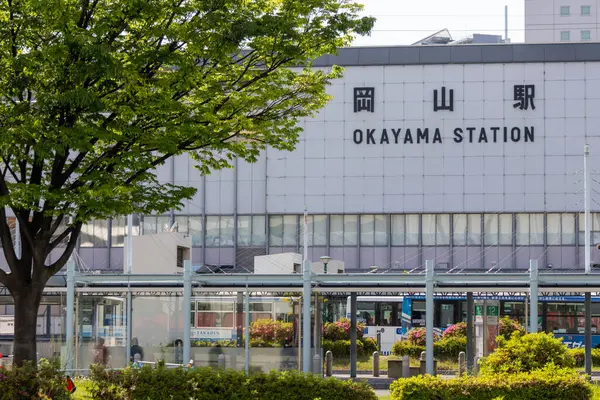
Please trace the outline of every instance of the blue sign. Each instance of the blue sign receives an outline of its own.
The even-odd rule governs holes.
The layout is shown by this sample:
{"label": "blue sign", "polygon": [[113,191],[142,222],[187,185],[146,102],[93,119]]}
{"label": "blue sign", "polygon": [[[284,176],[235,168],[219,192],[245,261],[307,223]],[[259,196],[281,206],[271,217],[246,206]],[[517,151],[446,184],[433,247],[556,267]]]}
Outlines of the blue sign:
{"label": "blue sign", "polygon": [[368,327],[365,327],[364,329],[364,333],[365,335],[368,334]]}
{"label": "blue sign", "polygon": [[[585,336],[581,334],[553,334],[557,338],[563,338],[563,343],[569,348],[585,348]],[[592,335],[592,343],[591,345],[593,349],[600,345],[600,335]]]}
{"label": "blue sign", "polygon": [[404,329],[402,328],[396,328],[396,333],[397,335],[401,335],[403,334],[402,330]]}

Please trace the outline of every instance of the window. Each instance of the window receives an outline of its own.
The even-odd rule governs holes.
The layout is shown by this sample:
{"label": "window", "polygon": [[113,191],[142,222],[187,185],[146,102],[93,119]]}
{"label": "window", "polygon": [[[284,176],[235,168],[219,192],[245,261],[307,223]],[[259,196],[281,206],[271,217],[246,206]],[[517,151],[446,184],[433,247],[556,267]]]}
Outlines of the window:
{"label": "window", "polygon": [[560,40],[563,41],[570,41],[570,32],[568,31],[561,31],[560,34]]}
{"label": "window", "polygon": [[561,6],[560,9],[560,15],[563,16],[569,16],[570,14],[570,6]]}
{"label": "window", "polygon": [[419,231],[419,215],[413,214],[406,215],[391,215],[391,229],[392,233],[391,238],[393,246],[418,245]]}
{"label": "window", "polygon": [[361,218],[361,246],[383,246],[387,245],[387,219],[385,215],[363,215]]}
{"label": "window", "polygon": [[297,215],[289,215],[283,216],[279,215],[269,216],[269,223],[270,235],[269,242],[271,246],[296,246],[296,239],[298,235],[297,219]]}
{"label": "window", "polygon": [[175,219],[176,226],[175,231],[180,233],[187,234],[189,233],[189,221],[187,216],[176,216]]}
{"label": "window", "polygon": [[234,235],[233,216],[207,216],[206,229],[206,247],[226,247],[233,246]]}
{"label": "window", "polygon": [[196,312],[196,320],[194,326],[197,327],[217,327],[234,328],[234,303],[219,299],[207,300],[195,303],[197,304],[192,303],[192,316],[194,313],[194,308]]}
{"label": "window", "polygon": [[584,30],[586,31],[581,31],[581,40],[589,40],[591,39],[591,35],[589,30]]}
{"label": "window", "polygon": [[518,246],[525,245],[543,245],[544,227],[543,214],[516,214],[516,243]]}
{"label": "window", "polygon": [[[112,241],[111,243],[112,247],[123,247],[125,238],[128,234],[127,227],[127,218],[125,217],[118,218],[112,219],[112,224],[111,233]],[[133,230],[132,234],[135,236],[139,235],[139,226],[140,222],[139,217],[133,215]]]}
{"label": "window", "polygon": [[83,225],[81,229],[80,244],[81,247],[107,247],[108,237],[108,221],[104,220],[93,220],[88,223]]}
{"label": "window", "polygon": [[[590,225],[591,241],[592,245],[600,243],[600,214],[596,213],[590,213],[590,219],[591,227]],[[579,245],[584,247],[585,243],[585,214],[580,212],[579,217]]]}
{"label": "window", "polygon": [[330,218],[330,246],[356,246],[358,241],[358,216],[354,215],[332,215]]}
{"label": "window", "polygon": [[259,215],[257,216],[238,216],[238,235],[237,242],[239,246],[264,246],[266,241],[265,224],[265,217]]}
{"label": "window", "polygon": [[555,213],[547,214],[547,246],[566,245],[575,245],[575,222],[574,215],[567,213],[561,214]]}
{"label": "window", "polygon": [[143,216],[142,233],[143,235],[161,233],[167,231],[170,226],[170,216],[164,216],[166,215],[158,216],[150,215],[148,216]]}
{"label": "window", "polygon": [[486,246],[501,245],[512,245],[512,214],[484,214],[484,243]]}
{"label": "window", "polygon": [[453,214],[453,244],[458,246],[469,245],[481,245],[481,214]]}
{"label": "window", "polygon": [[581,6],[581,15],[583,16],[587,16],[591,15],[591,7],[588,5],[585,5]]}
{"label": "window", "polygon": [[202,245],[203,234],[202,225],[202,216],[193,216],[189,218],[188,228],[188,232],[192,239],[192,246],[197,247],[201,247]]}
{"label": "window", "polygon": [[[327,231],[326,233],[327,225],[327,215],[307,215],[308,222],[308,240],[309,246],[326,246],[327,236]],[[300,245],[303,246],[304,244],[304,227],[303,218],[302,216],[300,227]]]}
{"label": "window", "polygon": [[443,245],[449,245],[450,239],[450,233],[449,214],[424,214],[422,217],[422,241],[424,246]]}

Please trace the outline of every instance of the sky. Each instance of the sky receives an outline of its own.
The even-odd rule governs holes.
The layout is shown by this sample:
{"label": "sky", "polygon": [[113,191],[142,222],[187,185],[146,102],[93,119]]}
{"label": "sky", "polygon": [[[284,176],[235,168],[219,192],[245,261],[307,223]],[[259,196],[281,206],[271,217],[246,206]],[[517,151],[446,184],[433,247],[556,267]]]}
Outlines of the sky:
{"label": "sky", "polygon": [[376,46],[409,45],[442,29],[447,28],[454,39],[460,39],[471,35],[475,33],[504,35],[505,21],[505,6],[508,6],[508,36],[512,43],[524,42],[524,0],[372,0],[357,0],[365,6],[364,14],[374,16],[377,20],[372,33],[370,37],[359,37],[354,41],[353,46]]}

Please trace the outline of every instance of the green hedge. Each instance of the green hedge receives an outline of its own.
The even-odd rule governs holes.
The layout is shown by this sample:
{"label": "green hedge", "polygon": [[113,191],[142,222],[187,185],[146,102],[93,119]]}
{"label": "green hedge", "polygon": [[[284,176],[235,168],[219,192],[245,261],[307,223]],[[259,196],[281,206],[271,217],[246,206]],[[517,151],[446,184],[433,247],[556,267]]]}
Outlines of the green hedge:
{"label": "green hedge", "polygon": [[[332,351],[334,357],[341,357],[339,358],[349,357],[350,353],[351,341],[349,340],[339,340],[333,341],[327,340],[323,340],[322,344],[324,352]],[[373,354],[373,352],[377,351],[377,343],[375,339],[371,338],[363,338],[358,340],[357,341],[357,352],[358,356],[368,356]]]}
{"label": "green hedge", "polygon": [[70,399],[70,395],[66,391],[66,382],[64,377],[59,371],[59,362],[42,359],[39,363],[37,369],[33,364],[28,363],[22,367],[0,368],[0,400],[65,400]]}
{"label": "green hedge", "polygon": [[498,399],[523,400],[590,400],[592,395],[591,385],[587,382],[586,378],[571,370],[549,367],[545,369],[529,373],[507,374],[485,377],[463,377],[449,380],[437,377],[423,376],[396,380],[390,387],[392,400],[469,400],[494,400]]}
{"label": "green hedge", "polygon": [[315,400],[377,400],[377,396],[370,387],[363,383],[344,381],[333,378],[326,379],[313,375],[296,372],[273,372],[269,374],[259,373],[248,376],[244,373],[232,370],[222,371],[209,368],[188,369],[167,369],[162,363],[155,368],[148,366],[139,369],[128,368],[120,372],[111,372],[98,367],[93,367],[91,375],[91,400],[139,400],[158,399],[181,400],[229,400],[233,399],[244,400]]}
{"label": "green hedge", "polygon": [[[440,341],[434,342],[434,356],[441,360],[452,360],[457,361],[459,353],[462,351],[466,351],[466,338],[458,337],[448,337]],[[397,356],[402,356],[407,355],[412,358],[419,358],[422,351],[425,351],[425,346],[414,345],[407,341],[397,341],[392,348],[392,353]]]}
{"label": "green hedge", "polygon": [[[569,353],[572,355],[575,360],[575,367],[584,367],[585,363],[585,348],[578,348],[576,349],[569,349]],[[600,349],[592,349],[592,365],[595,367],[600,367]]]}

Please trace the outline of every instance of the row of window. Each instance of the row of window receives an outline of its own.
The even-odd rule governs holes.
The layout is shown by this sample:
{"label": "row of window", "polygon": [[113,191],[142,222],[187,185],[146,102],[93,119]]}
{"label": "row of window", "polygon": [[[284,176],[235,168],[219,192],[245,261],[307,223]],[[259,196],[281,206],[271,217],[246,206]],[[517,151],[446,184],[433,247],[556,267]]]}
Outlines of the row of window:
{"label": "row of window", "polygon": [[[503,245],[510,246],[514,242],[517,246],[528,245],[576,245],[576,238],[581,245],[584,241],[584,215],[572,213],[548,213],[514,214],[504,213],[500,214],[388,214],[362,215],[309,215],[307,221],[309,246],[399,246],[447,246],[451,244],[456,246]],[[206,217],[204,234],[202,216],[177,216],[175,228],[171,227],[170,216],[146,216],[135,218],[133,234],[154,234],[174,230],[190,235],[193,246],[200,247],[204,243],[206,247],[233,247],[235,243],[236,221],[232,215]],[[304,245],[303,219],[301,215],[245,215],[237,217],[237,247],[262,247],[267,245],[275,247],[291,247]],[[82,227],[80,247],[106,247],[110,235],[112,247],[123,246],[127,230],[125,217],[109,221],[94,220]],[[600,243],[600,213],[591,213],[591,239],[593,243]]]}
{"label": "row of window", "polygon": [[[581,16],[590,16],[591,14],[591,6],[587,5],[581,5],[580,10]],[[560,15],[563,16],[570,16],[571,14],[571,7],[569,6],[561,6],[560,9]]]}
{"label": "row of window", "polygon": [[[588,30],[584,30],[580,31],[580,40],[585,41],[587,41],[591,40],[591,32]],[[571,39],[571,32],[569,31],[561,31],[560,34],[560,40],[563,41],[570,41]]]}

